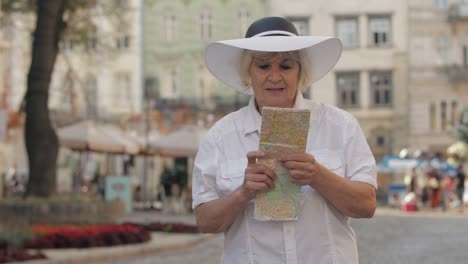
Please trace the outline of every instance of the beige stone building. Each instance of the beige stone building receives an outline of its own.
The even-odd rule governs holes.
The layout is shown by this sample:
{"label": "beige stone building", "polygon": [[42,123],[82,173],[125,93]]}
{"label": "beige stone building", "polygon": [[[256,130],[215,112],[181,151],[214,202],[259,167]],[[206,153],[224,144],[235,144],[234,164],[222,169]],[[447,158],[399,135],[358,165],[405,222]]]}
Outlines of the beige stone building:
{"label": "beige stone building", "polygon": [[365,0],[337,1],[319,0],[313,1],[301,0],[285,2],[280,0],[271,0],[269,7],[269,14],[286,17],[293,21],[303,34],[337,36],[342,40],[344,48],[342,56],[334,70],[313,86],[307,95],[318,101],[335,105],[352,113],[359,121],[366,135],[368,141],[377,159],[391,152],[396,153],[407,145],[408,133],[407,107],[408,103],[407,85],[408,73],[407,67],[408,63],[407,0]]}
{"label": "beige stone building", "polygon": [[408,8],[409,49],[410,53],[409,66],[408,95],[411,103],[409,111],[410,123],[409,147],[413,149],[428,149],[436,151],[443,151],[456,140],[454,129],[462,109],[468,106],[468,1],[458,0],[409,0]]}

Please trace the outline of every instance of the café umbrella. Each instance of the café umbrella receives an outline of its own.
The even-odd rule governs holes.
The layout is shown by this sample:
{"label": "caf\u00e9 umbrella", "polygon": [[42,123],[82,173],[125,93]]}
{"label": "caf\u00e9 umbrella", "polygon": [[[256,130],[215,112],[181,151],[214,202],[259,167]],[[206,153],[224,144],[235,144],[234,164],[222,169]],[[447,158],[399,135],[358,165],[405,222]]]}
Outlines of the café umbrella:
{"label": "caf\u00e9 umbrella", "polygon": [[184,126],[166,135],[162,136],[158,139],[154,141],[150,142],[150,147],[153,148],[156,152],[162,156],[171,157],[194,157],[198,150],[201,141],[205,135],[207,131],[207,129],[196,126]]}
{"label": "caf\u00e9 umbrella", "polygon": [[139,152],[140,148],[139,144],[131,140],[131,138],[127,137],[122,133],[117,132],[120,128],[110,125],[100,125],[92,121],[83,121],[72,125],[64,127],[58,130],[58,135],[61,146],[69,148],[73,150],[115,154],[136,154]]}

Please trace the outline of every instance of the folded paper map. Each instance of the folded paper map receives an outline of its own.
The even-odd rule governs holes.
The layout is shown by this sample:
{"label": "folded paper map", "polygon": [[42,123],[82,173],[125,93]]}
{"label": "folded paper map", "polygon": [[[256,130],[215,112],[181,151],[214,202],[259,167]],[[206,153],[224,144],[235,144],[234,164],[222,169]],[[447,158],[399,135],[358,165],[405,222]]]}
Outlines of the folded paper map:
{"label": "folded paper map", "polygon": [[299,214],[301,187],[290,182],[288,170],[279,163],[277,159],[280,153],[294,152],[298,152],[302,153],[306,151],[307,136],[309,128],[310,110],[267,107],[263,107],[262,112],[262,123],[259,149],[266,153],[265,157],[258,160],[259,163],[265,164],[273,169],[276,173],[278,177],[275,183],[275,188],[269,191],[257,194],[255,204],[254,217],[259,220],[296,220]]}

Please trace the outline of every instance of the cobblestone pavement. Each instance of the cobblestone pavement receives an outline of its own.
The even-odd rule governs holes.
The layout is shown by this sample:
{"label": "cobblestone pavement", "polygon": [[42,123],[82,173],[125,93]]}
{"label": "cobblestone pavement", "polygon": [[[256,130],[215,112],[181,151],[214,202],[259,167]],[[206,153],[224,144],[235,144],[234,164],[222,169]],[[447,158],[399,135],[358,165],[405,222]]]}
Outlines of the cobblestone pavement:
{"label": "cobblestone pavement", "polygon": [[[468,217],[446,216],[421,215],[405,216],[390,214],[380,214],[371,219],[357,220],[352,220],[352,225],[357,233],[360,258],[360,264],[414,264],[418,263],[431,264],[447,263],[454,264],[468,263],[468,251],[466,245],[468,245]],[[219,263],[221,254],[223,237],[221,235],[189,249],[174,251],[153,255],[136,257],[107,263],[124,264],[128,263],[155,264],[169,264],[192,263],[214,264]]]}
{"label": "cobblestone pavement", "polygon": [[356,232],[358,240],[358,248],[360,256],[360,264],[388,264],[392,263],[413,264],[437,264],[444,263],[457,264],[468,263],[468,252],[467,248],[468,242],[468,219],[464,217],[425,217],[419,216],[413,217],[391,216],[377,216],[372,219],[360,220],[353,220],[352,224]]}

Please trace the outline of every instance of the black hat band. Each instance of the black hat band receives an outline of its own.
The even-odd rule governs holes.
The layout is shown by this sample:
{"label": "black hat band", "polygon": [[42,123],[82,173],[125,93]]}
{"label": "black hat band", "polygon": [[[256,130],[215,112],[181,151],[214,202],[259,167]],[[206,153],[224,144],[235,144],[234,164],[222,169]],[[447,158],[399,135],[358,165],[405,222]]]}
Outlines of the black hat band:
{"label": "black hat band", "polygon": [[248,29],[245,36],[246,38],[264,36],[297,36],[299,35],[294,25],[289,21],[281,17],[267,17],[258,20],[253,23]]}

